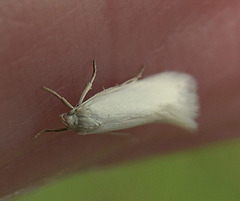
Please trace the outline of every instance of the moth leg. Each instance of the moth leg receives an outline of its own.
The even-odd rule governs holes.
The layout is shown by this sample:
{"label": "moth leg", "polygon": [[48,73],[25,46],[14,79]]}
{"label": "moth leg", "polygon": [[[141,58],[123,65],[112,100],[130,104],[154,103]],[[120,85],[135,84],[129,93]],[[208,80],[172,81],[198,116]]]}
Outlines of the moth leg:
{"label": "moth leg", "polygon": [[34,140],[40,136],[42,134],[48,132],[60,132],[68,130],[67,128],[57,128],[55,129],[45,129],[36,134],[32,139]]}
{"label": "moth leg", "polygon": [[73,109],[73,106],[63,97],[58,94],[58,93],[51,89],[46,87],[43,87],[43,89],[45,89],[47,91],[51,93],[62,101],[65,105],[71,109]]}
{"label": "moth leg", "polygon": [[88,83],[81,96],[77,106],[81,105],[81,104],[83,101],[86,95],[89,91],[90,90],[91,90],[93,82],[94,82],[96,75],[97,68],[96,67],[96,62],[97,61],[93,60],[93,71],[91,79],[89,83]]}
{"label": "moth leg", "polygon": [[121,84],[122,85],[123,85],[136,81],[142,77],[142,74],[144,70],[144,66],[143,66],[138,74],[134,77],[128,80]]}

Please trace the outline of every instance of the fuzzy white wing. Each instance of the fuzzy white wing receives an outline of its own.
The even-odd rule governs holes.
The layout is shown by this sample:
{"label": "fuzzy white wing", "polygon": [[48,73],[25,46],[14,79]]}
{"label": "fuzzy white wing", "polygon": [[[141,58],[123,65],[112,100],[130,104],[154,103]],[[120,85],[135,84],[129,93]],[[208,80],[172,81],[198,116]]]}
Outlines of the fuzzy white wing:
{"label": "fuzzy white wing", "polygon": [[199,107],[198,102],[198,98],[196,90],[196,82],[191,76],[183,73],[173,72],[166,72],[154,75],[141,80],[122,85],[108,89],[97,94],[82,104],[82,107],[89,110],[94,118],[100,123],[98,128],[92,133],[105,132],[123,129],[154,122],[166,122],[177,125],[184,128],[192,130],[197,128],[197,124],[195,120],[197,116]]}

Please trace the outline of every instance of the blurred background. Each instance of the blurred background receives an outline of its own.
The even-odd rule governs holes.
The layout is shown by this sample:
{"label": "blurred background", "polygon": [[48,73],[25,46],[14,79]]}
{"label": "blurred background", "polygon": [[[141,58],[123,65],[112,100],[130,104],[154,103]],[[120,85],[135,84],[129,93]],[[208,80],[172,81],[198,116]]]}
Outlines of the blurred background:
{"label": "blurred background", "polygon": [[163,155],[156,155],[144,160],[132,161],[128,163],[100,169],[99,168],[91,169],[84,173],[75,174],[55,182],[51,182],[43,187],[13,200],[14,201],[32,201],[53,200],[64,201],[68,200],[75,201],[86,201],[90,200],[97,201],[103,201],[107,200],[116,201],[126,200],[151,201],[161,200],[170,201],[174,200],[183,201],[189,200],[194,201],[210,201],[214,200],[223,201],[236,201],[240,199],[240,193],[239,189],[240,183],[240,164],[239,160],[240,152],[240,139],[224,142],[220,142],[176,153],[171,153]]}

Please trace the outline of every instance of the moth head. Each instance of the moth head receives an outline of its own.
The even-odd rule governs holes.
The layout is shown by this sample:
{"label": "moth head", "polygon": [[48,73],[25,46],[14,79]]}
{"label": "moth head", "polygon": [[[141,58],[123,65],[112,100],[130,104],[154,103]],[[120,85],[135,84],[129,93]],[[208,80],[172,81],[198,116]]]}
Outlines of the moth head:
{"label": "moth head", "polygon": [[76,127],[78,123],[78,119],[76,115],[75,110],[71,110],[70,112],[61,114],[60,117],[60,118],[63,123],[67,128],[72,130],[76,130]]}
{"label": "moth head", "polygon": [[89,133],[90,133],[98,127],[99,125],[96,119],[96,115],[95,117],[92,117],[91,111],[88,110],[88,109],[80,107],[75,107],[75,108],[70,111],[71,112],[61,114],[60,116],[61,120],[63,123],[67,128],[67,129],[72,130],[82,135]]}
{"label": "moth head", "polygon": [[45,87],[42,88],[55,96],[62,101],[65,105],[71,109],[72,110],[68,113],[64,113],[60,115],[60,117],[63,123],[65,124],[66,128],[60,128],[48,129],[44,129],[36,134],[32,139],[36,139],[37,138],[42,134],[48,132],[60,132],[65,131],[69,129],[73,130],[79,133],[80,132],[82,132],[82,128],[88,129],[89,128],[85,125],[88,125],[88,123],[86,120],[85,124],[81,125],[81,119],[81,113],[79,117],[77,109],[79,109],[80,105],[82,104],[85,97],[87,93],[91,88],[93,82],[96,76],[96,62],[97,61],[93,60],[93,72],[92,77],[90,81],[85,89],[82,94],[78,103],[76,107],[73,107],[65,98],[61,96],[55,91],[49,88]]}

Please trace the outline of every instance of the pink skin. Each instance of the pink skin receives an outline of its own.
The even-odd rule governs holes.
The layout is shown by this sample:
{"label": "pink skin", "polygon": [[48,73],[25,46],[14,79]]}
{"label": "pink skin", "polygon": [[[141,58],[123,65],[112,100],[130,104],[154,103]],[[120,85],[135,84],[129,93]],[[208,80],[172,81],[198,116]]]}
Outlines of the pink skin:
{"label": "pink skin", "polygon": [[[55,178],[61,175],[95,166],[128,160],[158,153],[178,150],[210,142],[240,136],[240,102],[240,14],[239,10],[240,2],[236,0],[219,1],[215,0],[203,1],[162,1],[154,0],[146,3],[142,0],[122,1],[37,1],[29,0],[25,2],[13,1],[0,1],[0,54],[1,77],[0,81],[1,99],[0,109],[1,113],[0,170],[0,197],[10,195],[17,191],[27,189],[50,178]],[[57,91],[75,105],[90,78],[92,69],[91,62],[96,58],[98,70],[96,79],[87,97],[89,97],[105,88],[121,83],[137,74],[144,63],[145,67],[144,76],[167,70],[175,70],[190,73],[198,80],[201,106],[201,115],[199,119],[199,130],[197,135],[193,135],[179,128],[168,125],[158,124],[129,129],[123,132],[132,134],[129,136],[108,135],[104,134],[99,135],[79,136],[73,132],[55,133],[45,134],[34,141],[30,138],[43,128],[56,128],[64,126],[58,117],[60,113],[67,112],[68,108],[48,92],[42,90],[40,86],[46,86]]]}

